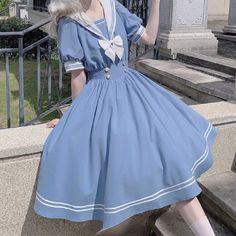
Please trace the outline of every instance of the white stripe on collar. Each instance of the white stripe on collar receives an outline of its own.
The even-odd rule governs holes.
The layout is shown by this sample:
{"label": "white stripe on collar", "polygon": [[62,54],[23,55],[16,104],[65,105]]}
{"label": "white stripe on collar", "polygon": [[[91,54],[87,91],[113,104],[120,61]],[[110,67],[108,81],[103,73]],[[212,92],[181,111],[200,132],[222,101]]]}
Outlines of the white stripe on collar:
{"label": "white stripe on collar", "polygon": [[[82,11],[81,16],[78,14],[70,15],[71,18],[75,20],[90,31],[92,32],[101,38],[105,40],[109,40],[113,39],[114,35],[115,28],[116,24],[116,13],[115,4],[114,0],[103,0],[99,0],[101,3],[103,7],[105,16],[105,19],[107,26],[110,38],[108,39],[105,37],[101,31],[97,26],[88,16],[84,11],[83,13]],[[90,23],[86,23],[85,20],[89,22]],[[109,1],[110,4],[108,4],[108,1]]]}

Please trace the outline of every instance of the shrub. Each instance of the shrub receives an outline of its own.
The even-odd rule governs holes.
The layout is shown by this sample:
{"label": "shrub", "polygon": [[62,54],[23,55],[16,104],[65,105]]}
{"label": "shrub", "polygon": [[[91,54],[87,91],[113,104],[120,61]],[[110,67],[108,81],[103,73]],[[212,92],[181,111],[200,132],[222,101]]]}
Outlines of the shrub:
{"label": "shrub", "polygon": [[0,3],[0,11],[4,10],[10,3],[12,1],[8,0],[1,0]]}
{"label": "shrub", "polygon": [[[24,20],[16,17],[13,17],[0,21],[0,32],[4,32],[21,31],[31,26],[32,25],[28,23]],[[24,35],[24,37],[23,44],[24,48],[44,37],[48,34],[40,29],[36,29]],[[0,41],[0,48],[18,48],[18,37],[16,36],[8,36],[6,37],[2,37]],[[36,48],[28,52],[27,55],[31,55],[33,57],[37,56],[36,55]],[[42,52],[46,51],[47,47],[47,43],[41,45],[42,49]],[[56,43],[53,39],[52,44],[52,48],[56,47]],[[11,56],[15,56],[17,54],[13,53],[12,54]]]}

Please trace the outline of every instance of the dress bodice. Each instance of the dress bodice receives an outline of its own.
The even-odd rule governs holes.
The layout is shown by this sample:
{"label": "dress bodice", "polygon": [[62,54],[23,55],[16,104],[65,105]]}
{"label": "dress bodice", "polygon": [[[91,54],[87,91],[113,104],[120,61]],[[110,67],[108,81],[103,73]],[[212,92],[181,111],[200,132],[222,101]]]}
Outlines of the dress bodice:
{"label": "dress bodice", "polygon": [[[86,25],[83,21],[79,20],[75,17],[70,17],[66,16],[61,18],[58,25],[58,46],[62,63],[63,63],[67,72],[72,70],[84,68],[88,73],[97,70],[111,67],[112,64],[125,63],[127,66],[128,56],[128,40],[138,44],[141,37],[144,31],[144,27],[142,25],[142,19],[128,11],[122,4],[115,0],[108,0],[115,6],[113,12],[109,7],[104,7],[106,18],[98,20],[90,25]],[[123,53],[118,56],[119,49],[115,50],[122,44]],[[109,55],[115,51],[117,55],[112,61]],[[110,44],[110,48],[106,49]]]}

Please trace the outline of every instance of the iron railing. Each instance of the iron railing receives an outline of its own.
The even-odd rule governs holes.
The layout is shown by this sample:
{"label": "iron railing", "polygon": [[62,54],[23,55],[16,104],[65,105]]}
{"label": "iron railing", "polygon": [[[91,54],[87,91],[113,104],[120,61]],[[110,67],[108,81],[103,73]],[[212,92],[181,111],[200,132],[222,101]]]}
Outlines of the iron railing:
{"label": "iron railing", "polygon": [[119,0],[123,5],[127,7],[130,11],[134,13],[143,19],[143,24],[146,25],[148,16],[148,11],[149,1],[147,0]]}
{"label": "iron railing", "polygon": [[47,11],[47,2],[49,1],[45,0],[34,0],[33,3],[33,9],[36,10],[43,12],[41,11]]}
{"label": "iron railing", "polygon": [[[50,22],[51,18],[48,18],[35,25],[28,28],[22,31],[16,32],[0,32],[0,39],[3,37],[9,37],[9,36],[18,38],[18,48],[0,48],[0,55],[3,55],[5,62],[6,88],[6,112],[7,128],[11,127],[11,117],[10,82],[10,55],[15,52],[18,56],[18,73],[19,95],[19,126],[31,124],[56,109],[56,107],[67,102],[71,98],[63,98],[63,76],[62,65],[59,59],[58,87],[58,103],[54,105],[52,110],[52,67],[51,60],[52,50],[51,46],[52,40],[48,35],[40,39],[28,46],[24,47],[24,36],[30,33],[34,30],[46,25]],[[25,121],[25,114],[24,110],[25,106],[24,85],[24,59],[26,54],[33,49],[37,50],[36,51],[37,74],[35,75],[37,82],[36,94],[37,98],[37,117],[29,121]],[[41,75],[41,53],[42,49],[41,46],[47,44],[46,58],[47,62],[47,111],[42,113],[42,101],[41,84],[42,80]],[[31,92],[34,93],[34,91]]]}

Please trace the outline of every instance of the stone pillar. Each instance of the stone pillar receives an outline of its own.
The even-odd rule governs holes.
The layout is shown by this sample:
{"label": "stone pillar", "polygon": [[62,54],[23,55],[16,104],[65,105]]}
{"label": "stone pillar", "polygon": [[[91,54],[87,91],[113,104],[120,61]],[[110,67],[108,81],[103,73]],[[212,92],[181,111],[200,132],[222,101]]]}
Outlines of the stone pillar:
{"label": "stone pillar", "polygon": [[224,27],[223,31],[226,33],[236,34],[236,0],[230,0],[229,16],[228,19],[228,25]]}
{"label": "stone pillar", "polygon": [[162,0],[160,6],[160,26],[158,34],[159,56],[164,57],[175,59],[177,52],[185,51],[198,50],[206,50],[210,51],[217,52],[218,41],[210,29],[207,29],[208,5],[207,7],[208,0]]}

